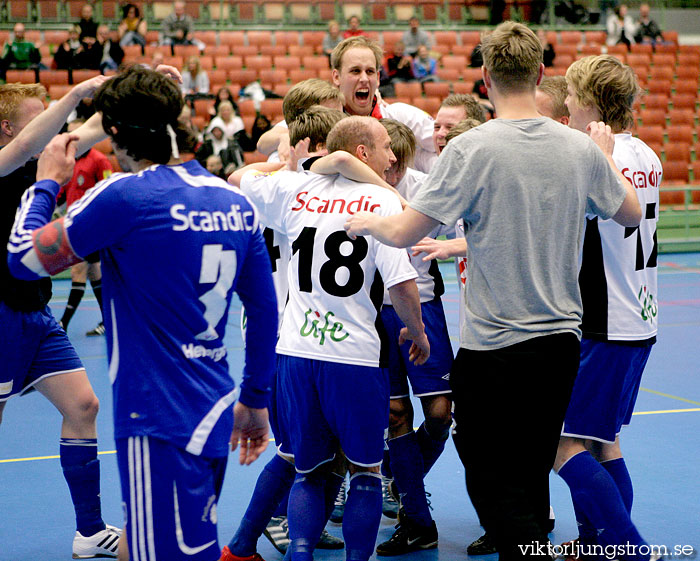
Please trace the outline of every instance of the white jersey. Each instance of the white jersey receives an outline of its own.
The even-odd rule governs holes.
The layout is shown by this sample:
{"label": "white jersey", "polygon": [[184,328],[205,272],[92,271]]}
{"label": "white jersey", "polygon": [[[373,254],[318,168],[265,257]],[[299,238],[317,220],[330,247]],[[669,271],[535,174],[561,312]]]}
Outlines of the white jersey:
{"label": "white jersey", "polygon": [[426,173],[430,171],[437,158],[433,141],[434,120],[429,114],[414,106],[403,103],[395,103],[389,104],[382,102],[379,106],[379,111],[382,117],[395,120],[409,127],[413,132],[416,137],[417,154],[414,163],[414,167],[419,171]]}
{"label": "white jersey", "polygon": [[268,174],[252,171],[242,177],[241,187],[259,209],[262,222],[288,237],[292,255],[289,272],[289,299],[285,311],[277,349],[277,353],[305,358],[375,367],[379,365],[380,339],[374,326],[378,311],[369,294],[378,270],[386,288],[417,277],[404,249],[387,247],[368,235],[352,240],[345,234],[344,225],[349,216],[360,210],[367,210],[386,216],[399,213],[401,209],[398,199],[391,193],[377,186],[354,182],[338,175],[324,176],[308,172],[296,173],[285,171]]}
{"label": "white jersey", "polygon": [[583,247],[581,272],[579,277],[583,303],[582,331],[585,337],[616,341],[642,341],[654,337],[657,331],[658,296],[657,291],[657,244],[656,227],[659,211],[659,186],[662,176],[662,167],[658,157],[645,143],[628,133],[616,134],[613,158],[618,168],[635,188],[641,206],[642,218],[640,225],[634,228],[620,226],[611,219],[588,218]]}
{"label": "white jersey", "polygon": [[[416,282],[421,303],[427,302],[440,297],[444,292],[444,284],[437,260],[423,261],[423,254],[413,257],[409,248],[407,252],[411,263],[418,275]],[[397,191],[407,200],[411,200],[422,184],[427,174],[407,167],[405,175],[396,186]],[[442,234],[445,227],[438,226],[426,236],[434,238]],[[384,300],[384,305],[392,305],[388,292],[385,289]]]}

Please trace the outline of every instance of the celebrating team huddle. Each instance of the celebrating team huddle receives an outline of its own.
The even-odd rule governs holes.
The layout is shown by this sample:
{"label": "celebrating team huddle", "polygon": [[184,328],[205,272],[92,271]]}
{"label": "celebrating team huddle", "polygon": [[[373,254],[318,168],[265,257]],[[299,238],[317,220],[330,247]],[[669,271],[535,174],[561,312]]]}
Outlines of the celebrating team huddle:
{"label": "celebrating team huddle", "polygon": [[[545,541],[550,530],[548,474],[553,467],[570,487],[583,545],[646,544],[629,517],[632,485],[619,448],[619,429],[630,421],[641,376],[656,336],[656,226],[661,165],[654,152],[628,132],[637,85],[631,69],[610,56],[591,56],[571,64],[562,88],[538,88],[543,76],[542,45],[523,24],[504,22],[482,42],[484,82],[498,118],[486,122],[482,106],[470,95],[451,95],[433,118],[408,104],[386,104],[377,95],[381,49],[363,36],[343,40],[331,54],[332,85],[312,80],[295,85],[285,99],[285,119],[259,141],[271,160],[237,169],[226,182],[179,155],[192,141],[178,119],[184,102],[171,69],[133,67],[109,80],[99,78],[6,137],[0,159],[3,175],[24,169],[18,213],[7,220],[7,268],[3,265],[0,310],[4,332],[39,333],[30,340],[0,342],[11,363],[0,368],[0,415],[8,397],[36,387],[64,412],[80,408],[74,401],[95,402],[90,418],[64,417],[61,459],[77,514],[74,557],[118,556],[120,560],[262,561],[256,540],[273,532],[286,560],[311,561],[316,548],[344,548],[348,561],[406,554],[438,546],[438,529],[429,511],[423,480],[442,453],[451,432],[466,473],[467,489],[484,530],[481,552],[498,552],[503,561],[533,557],[517,545]],[[94,421],[97,403],[75,351],[47,307],[47,278],[98,251],[102,262],[105,328],[114,401],[115,437],[125,516],[124,532],[101,521]],[[267,447],[269,422],[278,451],[262,470],[238,530],[222,551],[217,539],[216,512],[229,450],[240,446],[240,463],[253,463]],[[123,170],[92,187],[61,219],[50,222],[59,186],[71,178],[75,156],[108,135]],[[454,358],[446,326],[438,258],[456,257],[460,281],[460,350]],[[245,364],[240,389],[232,381],[223,338],[234,291],[245,307]],[[94,92],[95,117],[73,132],[54,137],[75,101]],[[390,540],[376,545],[382,512],[399,520]],[[14,150],[19,145],[44,152],[31,170]],[[527,438],[508,439],[508,454],[518,459],[517,471],[502,458],[504,442],[515,425]],[[342,519],[344,543],[323,530],[331,517]],[[425,420],[415,431],[410,393],[420,400]],[[20,292],[45,286],[29,305],[18,305]],[[568,127],[550,109],[563,106]],[[635,174],[654,179],[640,190]],[[10,94],[0,86],[0,109]],[[68,396],[62,382],[81,391]]]}

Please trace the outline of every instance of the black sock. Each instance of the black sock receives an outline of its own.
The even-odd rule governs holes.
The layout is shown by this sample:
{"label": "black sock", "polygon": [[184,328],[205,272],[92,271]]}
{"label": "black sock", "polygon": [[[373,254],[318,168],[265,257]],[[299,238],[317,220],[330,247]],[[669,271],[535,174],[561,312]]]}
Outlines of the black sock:
{"label": "black sock", "polygon": [[83,297],[85,291],[86,283],[73,282],[64,313],[60,321],[63,326],[64,330],[67,329],[68,325]]}
{"label": "black sock", "polygon": [[90,282],[92,289],[101,311],[103,313],[102,289],[101,279],[96,280],[91,280]]}

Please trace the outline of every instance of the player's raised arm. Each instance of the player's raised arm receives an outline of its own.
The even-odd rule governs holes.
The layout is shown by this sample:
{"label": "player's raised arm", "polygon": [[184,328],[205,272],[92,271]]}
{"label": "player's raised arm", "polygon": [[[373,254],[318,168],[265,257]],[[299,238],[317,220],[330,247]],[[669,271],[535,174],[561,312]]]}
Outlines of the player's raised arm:
{"label": "player's raised arm", "polygon": [[25,164],[29,159],[42,150],[53,137],[58,133],[68,117],[82,99],[93,95],[96,89],[109,78],[102,76],[98,76],[77,85],[57,102],[28,123],[15,139],[6,146],[0,153],[0,176],[5,176]]}
{"label": "player's raised arm", "polygon": [[55,207],[56,196],[62,184],[70,180],[75,162],[75,135],[63,134],[56,137],[47,145],[38,161],[37,174],[37,182],[25,192],[20,208],[17,213],[8,245],[8,266],[13,276],[25,280],[32,280],[59,272],[82,260],[73,251],[67,239],[63,224],[63,218],[48,224]]}

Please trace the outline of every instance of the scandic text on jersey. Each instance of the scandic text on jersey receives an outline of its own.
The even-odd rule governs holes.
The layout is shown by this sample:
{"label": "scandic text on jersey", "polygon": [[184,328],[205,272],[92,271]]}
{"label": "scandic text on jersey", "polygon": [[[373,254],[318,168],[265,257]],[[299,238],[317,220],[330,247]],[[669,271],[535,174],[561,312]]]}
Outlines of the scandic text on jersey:
{"label": "scandic text on jersey", "polygon": [[302,191],[296,195],[296,204],[290,209],[293,211],[300,211],[305,210],[310,212],[325,213],[353,214],[360,211],[365,211],[374,212],[374,210],[382,206],[378,203],[372,204],[371,200],[371,196],[362,196],[358,199],[347,201],[341,198],[337,199],[324,199],[314,196],[307,199],[308,191]]}
{"label": "scandic text on jersey", "polygon": [[179,222],[173,226],[173,231],[185,231],[187,230],[209,232],[216,231],[238,231],[245,230],[252,231],[255,227],[254,212],[249,210],[241,213],[239,205],[231,204],[229,212],[200,210],[188,210],[184,204],[175,204],[170,207],[170,216]]}

